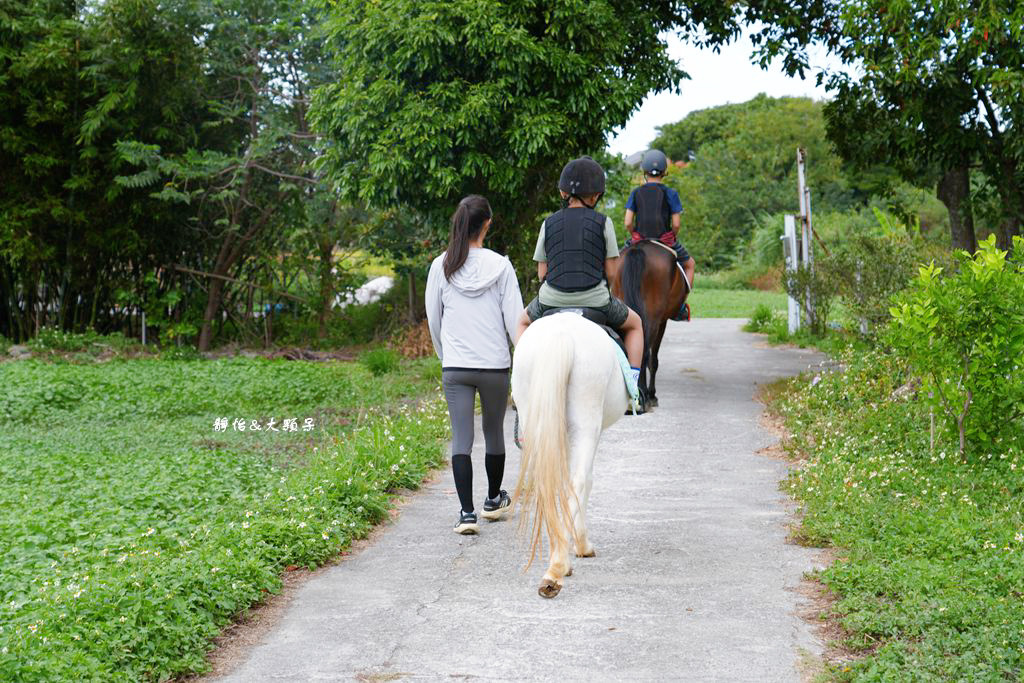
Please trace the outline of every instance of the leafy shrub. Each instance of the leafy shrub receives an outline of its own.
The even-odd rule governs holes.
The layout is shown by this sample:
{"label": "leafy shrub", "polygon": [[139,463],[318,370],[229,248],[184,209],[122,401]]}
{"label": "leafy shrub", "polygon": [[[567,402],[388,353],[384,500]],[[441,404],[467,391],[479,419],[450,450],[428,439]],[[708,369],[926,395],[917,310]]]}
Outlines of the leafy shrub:
{"label": "leafy shrub", "polygon": [[878,237],[869,235],[856,235],[833,252],[830,267],[837,286],[839,297],[849,313],[855,320],[866,324],[866,334],[871,337],[878,328],[888,323],[890,316],[889,309],[892,297],[907,287],[913,275],[919,251],[911,238],[905,234]]}
{"label": "leafy shrub", "polygon": [[442,369],[441,362],[436,357],[423,360],[420,377],[425,380],[431,380],[440,383],[442,378]]}
{"label": "leafy shrub", "polygon": [[198,360],[202,359],[202,355],[193,346],[189,345],[179,346],[171,345],[162,349],[159,355],[161,360]]}
{"label": "leafy shrub", "polygon": [[825,335],[829,315],[833,301],[838,292],[836,282],[832,276],[833,269],[831,260],[826,256],[814,262],[812,266],[801,264],[795,269],[785,270],[783,277],[783,284],[787,293],[800,303],[801,311],[801,320],[813,335],[821,337]]}
{"label": "leafy shrub", "polygon": [[0,357],[7,355],[9,350],[12,345],[12,342],[2,335],[0,335]]}
{"label": "leafy shrub", "polygon": [[766,304],[762,303],[757,306],[748,322],[744,325],[743,330],[750,332],[762,332],[769,328],[776,317],[776,311]]}
{"label": "leafy shrub", "polygon": [[400,358],[397,352],[386,348],[380,348],[367,351],[360,355],[359,361],[363,365],[374,375],[377,376],[392,372],[398,368],[400,363]]}
{"label": "leafy shrub", "polygon": [[958,252],[959,273],[942,278],[942,269],[933,264],[922,267],[910,290],[891,310],[890,342],[914,373],[921,377],[924,383],[922,394],[959,438],[961,458],[966,454],[968,442],[996,450],[998,441],[1009,434],[1024,412],[1024,264],[1020,256],[1024,251],[1024,238],[1014,237],[1016,260],[1006,261],[1007,252],[996,248],[995,235],[979,244],[979,250],[973,258],[965,252]]}
{"label": "leafy shrub", "polygon": [[55,327],[42,327],[36,337],[28,341],[27,346],[35,351],[97,351],[107,348],[119,351],[123,351],[132,345],[133,341],[126,338],[120,333],[102,335],[92,331],[81,333],[67,332]]}

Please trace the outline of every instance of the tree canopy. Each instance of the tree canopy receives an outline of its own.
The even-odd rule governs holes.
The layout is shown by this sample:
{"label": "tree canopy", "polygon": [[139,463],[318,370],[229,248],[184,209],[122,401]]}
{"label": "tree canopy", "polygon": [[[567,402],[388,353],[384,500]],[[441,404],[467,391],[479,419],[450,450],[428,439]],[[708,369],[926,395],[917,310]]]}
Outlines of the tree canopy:
{"label": "tree canopy", "polygon": [[714,35],[725,37],[731,11],[720,3],[697,1],[682,3],[557,0],[501,4],[486,0],[458,0],[446,2],[340,0],[334,4],[326,25],[329,47],[334,50],[337,80],[317,90],[311,119],[327,140],[324,167],[346,201],[362,200],[375,207],[396,207],[424,214],[425,238],[435,249],[456,201],[467,193],[485,194],[495,207],[494,243],[501,249],[524,254],[537,231],[529,229],[538,214],[558,199],[555,185],[560,167],[574,156],[603,149],[605,134],[625,121],[648,93],[675,87],[685,74],[669,56],[661,32],[671,29],[689,30],[703,24]]}
{"label": "tree canopy", "polygon": [[692,239],[703,248],[702,262],[713,267],[724,266],[739,242],[748,238],[759,215],[796,211],[798,204],[796,173],[796,148],[807,149],[809,182],[815,191],[815,208],[819,210],[842,210],[866,199],[867,193],[857,187],[856,178],[848,179],[826,136],[821,103],[807,98],[771,98],[762,94],[747,102],[720,106],[692,112],[679,122],[660,127],[652,146],[664,150],[671,159],[686,162],[686,167],[671,174],[666,181],[678,188],[685,201],[682,219],[684,239]]}
{"label": "tree canopy", "polygon": [[[810,21],[797,33],[784,22],[769,24],[760,35],[762,58],[784,54],[792,71],[806,66],[806,44],[815,41],[823,42],[850,67],[845,72],[820,74],[835,97],[826,109],[830,136],[844,157],[863,167],[883,161],[897,168],[907,180],[933,186],[950,211],[953,245],[973,250],[976,246],[972,219],[971,188],[975,187],[974,199],[994,196],[994,226],[1000,247],[1009,250],[1024,218],[1024,142],[1020,130],[1024,115],[1024,5],[997,0],[926,3],[901,0],[811,1]],[[981,171],[981,182],[971,182],[970,172]]]}

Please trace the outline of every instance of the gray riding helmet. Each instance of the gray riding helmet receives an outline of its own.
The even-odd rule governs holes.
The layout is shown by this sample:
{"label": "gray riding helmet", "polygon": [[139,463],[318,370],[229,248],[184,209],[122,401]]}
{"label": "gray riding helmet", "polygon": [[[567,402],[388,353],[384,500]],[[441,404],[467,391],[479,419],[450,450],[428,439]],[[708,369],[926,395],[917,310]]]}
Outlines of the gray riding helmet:
{"label": "gray riding helmet", "polygon": [[560,190],[577,197],[595,194],[603,194],[605,190],[605,174],[602,167],[589,156],[584,156],[569,162],[563,167],[558,184]]}
{"label": "gray riding helmet", "polygon": [[663,176],[666,171],[668,163],[668,159],[662,151],[655,149],[650,149],[643,154],[641,166],[645,174],[652,176]]}

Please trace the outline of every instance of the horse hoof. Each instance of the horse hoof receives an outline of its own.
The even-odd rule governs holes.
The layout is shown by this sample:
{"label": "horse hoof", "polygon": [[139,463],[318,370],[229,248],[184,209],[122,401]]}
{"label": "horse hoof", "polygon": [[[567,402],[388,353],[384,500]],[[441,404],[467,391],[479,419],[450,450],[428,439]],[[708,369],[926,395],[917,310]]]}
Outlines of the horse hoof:
{"label": "horse hoof", "polygon": [[565,577],[571,577],[573,574],[573,569],[571,568],[569,568],[565,575]]}
{"label": "horse hoof", "polygon": [[544,579],[538,589],[538,592],[540,596],[548,599],[553,598],[558,595],[559,591],[561,590],[561,586],[555,581],[548,579]]}
{"label": "horse hoof", "polygon": [[592,548],[588,551],[578,552],[576,553],[577,557],[583,557],[590,558],[596,556],[596,551]]}
{"label": "horse hoof", "polygon": [[653,397],[648,397],[648,398],[645,404],[645,409],[649,409],[657,407],[659,404],[657,399]]}

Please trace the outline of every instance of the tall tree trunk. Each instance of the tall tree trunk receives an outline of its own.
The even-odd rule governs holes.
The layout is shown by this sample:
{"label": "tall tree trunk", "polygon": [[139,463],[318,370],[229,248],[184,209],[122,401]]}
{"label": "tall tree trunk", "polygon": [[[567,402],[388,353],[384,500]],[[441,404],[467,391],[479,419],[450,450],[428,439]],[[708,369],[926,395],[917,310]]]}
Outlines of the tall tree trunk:
{"label": "tall tree trunk", "polygon": [[1021,218],[1019,216],[1004,218],[1001,222],[997,234],[997,246],[1001,249],[1011,252],[1013,251],[1013,237],[1021,235]]}
{"label": "tall tree trunk", "polygon": [[969,201],[970,181],[968,166],[964,163],[963,165],[947,170],[939,182],[937,188],[937,196],[943,203],[949,212],[952,248],[965,250],[972,254],[978,249],[973,220],[973,215]]}
{"label": "tall tree trunk", "polygon": [[334,296],[334,276],[332,272],[333,264],[332,260],[334,241],[328,237],[324,236],[319,240],[318,247],[320,259],[319,267],[320,273],[320,310],[318,316],[318,339],[323,340],[327,335],[327,320],[331,310]]}
{"label": "tall tree trunk", "polygon": [[997,233],[997,246],[1001,249],[1012,252],[1013,246],[1013,237],[1021,234],[1021,223],[1024,216],[1024,191],[1018,179],[1018,170],[1016,160],[1010,157],[1003,157],[1001,165],[1000,194],[1003,205],[1003,217],[999,225]]}
{"label": "tall tree trunk", "polygon": [[415,276],[411,269],[408,275],[408,323],[413,324],[417,323],[416,306],[416,302],[417,298]]}
{"label": "tall tree trunk", "polygon": [[[197,347],[198,351],[205,352],[209,350],[213,334],[212,323],[221,305],[223,290],[225,281],[219,278],[210,278],[207,300]],[[213,273],[217,275],[227,276],[232,264],[230,257],[230,248],[234,232],[230,230],[225,236],[218,254]]]}

